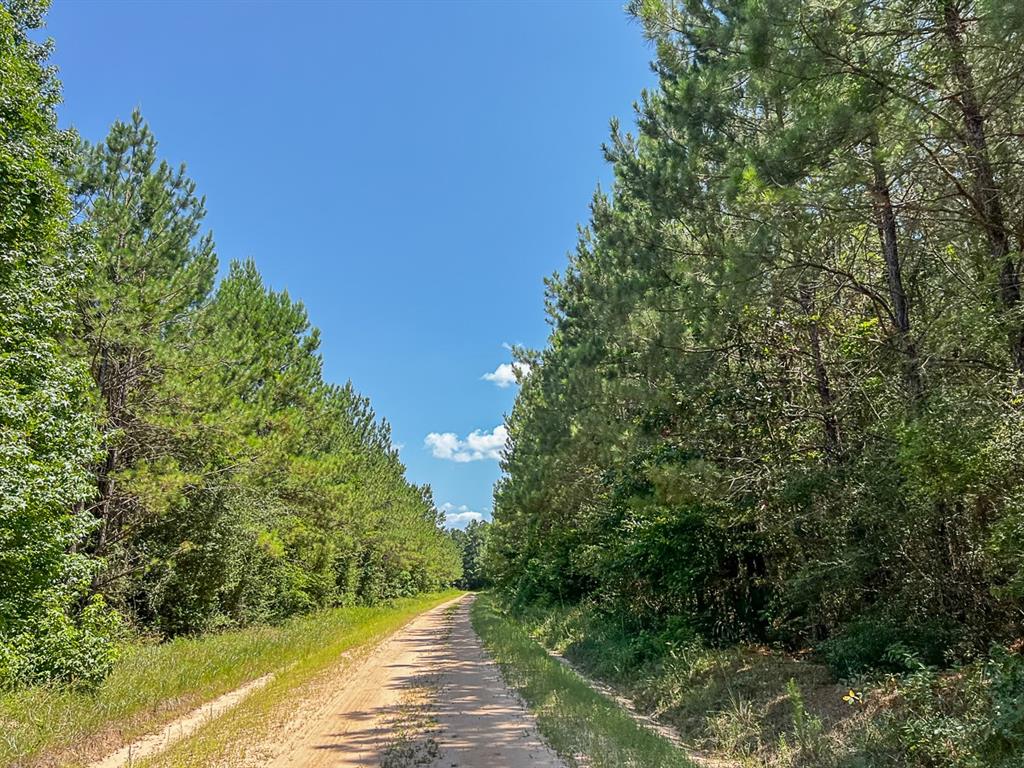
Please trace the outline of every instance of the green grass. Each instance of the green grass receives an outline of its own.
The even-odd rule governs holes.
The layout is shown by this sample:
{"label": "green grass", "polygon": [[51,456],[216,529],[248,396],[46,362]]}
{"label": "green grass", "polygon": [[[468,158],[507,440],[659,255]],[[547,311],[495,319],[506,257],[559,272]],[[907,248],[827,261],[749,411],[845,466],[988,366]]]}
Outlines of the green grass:
{"label": "green grass", "polygon": [[460,593],[450,592],[404,599],[385,607],[333,609],[294,619],[277,626],[264,626],[194,638],[180,638],[163,644],[130,646],[107,678],[95,692],[39,687],[0,694],[0,766],[76,765],[155,729],[196,706],[273,670],[279,677],[266,688],[280,689],[283,683],[330,664],[341,652],[372,642],[392,632],[419,613]]}
{"label": "green grass", "polygon": [[306,654],[296,663],[281,671],[269,684],[253,693],[238,705],[200,728],[194,735],[175,744],[170,749],[138,764],[147,768],[207,768],[214,765],[250,765],[263,758],[251,754],[253,747],[257,747],[293,716],[298,702],[319,701],[330,691],[330,672],[336,667],[340,655],[350,651],[373,648],[378,640],[394,632],[426,609],[464,593],[451,591],[440,595],[422,598],[400,610],[381,615],[360,624],[351,631],[339,634],[330,641]]}
{"label": "green grass", "polygon": [[472,622],[487,649],[500,666],[509,684],[518,691],[536,714],[540,730],[558,753],[575,764],[603,768],[687,768],[693,765],[684,754],[658,735],[640,725],[620,706],[591,688],[580,677],[551,657],[500,605],[492,596],[482,595],[472,608]]}
{"label": "green grass", "polygon": [[[814,658],[794,657],[774,649],[752,646],[710,647],[679,627],[655,632],[631,625],[589,603],[575,605],[521,606],[505,621],[514,621],[520,633],[567,656],[578,669],[633,700],[639,709],[674,727],[686,743],[706,754],[745,768],[1022,768],[1024,757],[1024,656],[1017,650],[993,648],[990,656],[948,671],[923,667],[903,673],[877,672],[839,682]],[[862,702],[851,706],[842,699],[851,686],[862,693]]]}
{"label": "green grass", "polygon": [[531,606],[517,611],[516,618],[533,638],[544,646],[561,652],[583,671],[632,699],[642,711],[656,715],[696,748],[752,764],[790,765],[794,759],[771,762],[783,743],[802,742],[813,753],[806,732],[798,735],[794,715],[797,697],[824,726],[820,741],[825,744],[828,731],[846,729],[862,709],[848,706],[841,698],[848,689],[835,682],[823,665],[775,653],[766,648],[742,646],[712,648],[684,631],[649,633],[603,614],[590,604],[563,606]]}

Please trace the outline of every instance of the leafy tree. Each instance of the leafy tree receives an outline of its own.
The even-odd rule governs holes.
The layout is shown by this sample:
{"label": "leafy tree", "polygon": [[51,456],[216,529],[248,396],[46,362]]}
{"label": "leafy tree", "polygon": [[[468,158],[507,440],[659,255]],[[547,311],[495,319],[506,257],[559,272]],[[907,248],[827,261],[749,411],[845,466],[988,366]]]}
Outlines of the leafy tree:
{"label": "leafy tree", "polygon": [[283,618],[294,613],[347,603],[374,603],[450,585],[461,575],[460,553],[445,532],[429,488],[410,484],[391,440],[390,427],[350,385],[336,386],[323,381],[318,334],[301,303],[265,285],[253,262],[233,263],[219,284],[213,238],[203,225],[206,206],[183,168],[159,159],[156,140],[138,111],[96,145],[75,142],[56,129],[57,82],[45,63],[48,48],[31,42],[28,31],[41,24],[44,3],[6,1],[0,8],[0,426],[0,685],[42,678],[95,683],[107,671],[123,616],[136,627],[170,636]]}
{"label": "leafy tree", "polygon": [[133,559],[146,565],[128,578],[126,601],[137,618],[170,634],[208,630],[218,626],[279,619],[297,612],[358,601],[372,603],[443,586],[455,578],[453,556],[435,546],[442,538],[432,500],[407,482],[392,447],[388,425],[378,422],[368,402],[349,387],[332,387],[322,383],[317,334],[301,304],[266,287],[252,262],[234,263],[214,294],[177,330],[165,334],[167,361],[157,400],[172,404],[174,410],[150,416],[174,437],[168,455],[139,463],[123,474],[127,485],[151,514],[132,539]]}
{"label": "leafy tree", "polygon": [[137,622],[171,635],[281,618],[297,612],[357,601],[372,603],[449,584],[457,575],[457,556],[441,529],[430,494],[409,484],[391,444],[390,429],[350,386],[336,387],[323,382],[318,335],[301,303],[266,287],[253,262],[234,263],[214,291],[216,264],[212,237],[201,229],[205,206],[185,172],[158,159],[156,141],[137,112],[128,123],[116,122],[103,145],[83,147],[74,175],[76,198],[101,262],[79,292],[78,352],[92,369],[104,429],[105,459],[95,469],[98,498],[91,510],[100,523],[89,547],[107,563],[93,587],[116,601]]}
{"label": "leafy tree", "polygon": [[45,62],[48,47],[33,43],[27,34],[41,23],[42,3],[0,4],[0,153],[0,487],[0,683],[42,677],[95,679],[110,661],[108,633],[112,628],[101,602],[81,602],[94,564],[76,548],[91,526],[82,506],[90,494],[85,466],[93,457],[96,432],[86,404],[85,372],[67,358],[61,343],[72,320],[70,286],[80,278],[83,254],[77,251],[69,227],[71,208],[59,168],[70,157],[69,137],[57,130],[54,109],[60,90]]}
{"label": "leafy tree", "polygon": [[490,529],[490,523],[486,521],[470,520],[465,530],[453,529],[448,533],[461,553],[462,565],[462,578],[456,583],[460,588],[470,590],[480,590],[489,584],[485,572],[485,565],[487,558],[487,547]]}
{"label": "leafy tree", "polygon": [[1001,4],[957,0],[815,5],[794,0],[665,2],[649,0],[630,6],[656,47],[659,85],[637,105],[637,136],[614,129],[605,152],[615,171],[614,189],[594,195],[590,220],[564,272],[548,280],[549,346],[524,355],[532,368],[508,420],[511,445],[496,492],[488,570],[502,588],[524,599],[589,599],[641,625],[685,623],[711,640],[755,639],[799,646],[828,640],[831,649],[865,627],[941,662],[1012,637],[1019,592],[1020,465],[1020,259],[1024,234],[1008,224],[1007,210],[1020,211],[1023,158],[1012,127],[1020,118],[1023,39]]}

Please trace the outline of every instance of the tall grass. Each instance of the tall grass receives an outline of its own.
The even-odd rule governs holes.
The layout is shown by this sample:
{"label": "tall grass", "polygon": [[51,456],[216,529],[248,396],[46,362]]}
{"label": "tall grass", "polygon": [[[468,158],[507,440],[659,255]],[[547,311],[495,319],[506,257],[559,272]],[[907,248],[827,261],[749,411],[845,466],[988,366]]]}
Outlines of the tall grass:
{"label": "tall grass", "polygon": [[483,595],[476,601],[471,614],[474,627],[481,637],[485,646],[502,669],[508,683],[519,692],[536,714],[540,730],[559,754],[575,764],[596,768],[688,768],[693,765],[682,752],[658,735],[641,726],[620,706],[594,690],[576,674],[555,660],[490,596]]}
{"label": "tall grass", "polygon": [[[513,615],[520,632],[565,655],[577,668],[633,700],[639,709],[674,727],[687,743],[727,763],[771,768],[1024,768],[1024,655],[1016,650],[992,648],[988,656],[952,670],[935,669],[908,658],[908,672],[877,671],[838,682],[821,663],[762,647],[710,647],[679,626],[669,625],[656,632],[629,626],[590,603],[566,606],[519,606]],[[853,687],[861,698],[850,703],[842,697]]]}
{"label": "tall grass", "polygon": [[187,710],[269,672],[282,670],[308,656],[322,654],[325,649],[353,646],[389,633],[423,610],[459,593],[451,592],[399,600],[386,607],[333,609],[294,619],[277,626],[263,626],[193,638],[180,638],[166,643],[128,646],[112,672],[94,692],[38,686],[0,694],[0,766],[24,766],[48,764],[75,765],[99,752],[154,730]]}

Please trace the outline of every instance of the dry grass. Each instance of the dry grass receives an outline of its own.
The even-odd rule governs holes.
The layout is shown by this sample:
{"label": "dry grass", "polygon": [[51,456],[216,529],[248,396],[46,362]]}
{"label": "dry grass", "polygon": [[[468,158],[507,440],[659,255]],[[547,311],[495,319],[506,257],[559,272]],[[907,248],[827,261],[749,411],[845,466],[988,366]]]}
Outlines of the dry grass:
{"label": "dry grass", "polygon": [[366,643],[390,632],[421,611],[457,594],[451,592],[401,600],[388,607],[333,609],[298,618],[273,627],[264,626],[194,638],[181,638],[167,643],[129,646],[113,671],[95,692],[43,687],[24,689],[0,694],[0,765],[20,768],[82,765],[166,724],[183,713],[268,672],[279,672],[275,690],[300,672],[314,659],[325,664],[347,649]]}

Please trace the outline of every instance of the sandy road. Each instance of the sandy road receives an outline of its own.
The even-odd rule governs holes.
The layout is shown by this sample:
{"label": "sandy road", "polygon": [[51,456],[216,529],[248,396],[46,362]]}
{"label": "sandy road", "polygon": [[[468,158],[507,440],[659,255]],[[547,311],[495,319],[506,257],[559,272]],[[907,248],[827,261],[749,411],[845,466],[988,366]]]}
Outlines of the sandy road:
{"label": "sandy road", "polygon": [[263,749],[267,765],[277,768],[346,768],[353,766],[464,768],[561,768],[563,764],[541,740],[532,715],[506,687],[496,666],[488,659],[469,621],[470,597],[432,610],[418,617],[321,692],[315,705],[297,708],[295,720],[284,729],[285,735]]}

